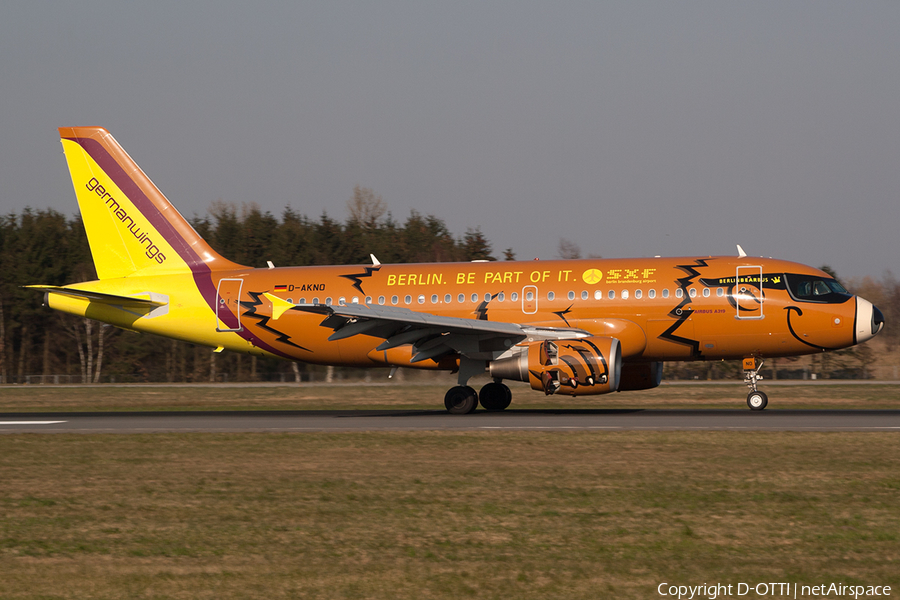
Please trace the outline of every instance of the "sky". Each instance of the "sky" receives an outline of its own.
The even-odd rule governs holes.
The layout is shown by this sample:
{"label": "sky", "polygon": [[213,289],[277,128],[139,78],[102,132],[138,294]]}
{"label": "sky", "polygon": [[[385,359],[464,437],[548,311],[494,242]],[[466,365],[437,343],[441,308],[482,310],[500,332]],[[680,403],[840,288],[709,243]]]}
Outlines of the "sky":
{"label": "sky", "polygon": [[577,243],[583,254],[610,257],[734,255],[740,243],[747,253],[833,267],[842,279],[900,273],[900,42],[899,2],[696,2],[590,1],[316,2],[155,1],[149,2],[9,0],[0,5],[0,204],[3,214],[31,206],[74,214],[77,207],[56,128],[96,124],[107,128],[185,216],[205,215],[213,202],[254,203],[278,216],[287,205],[304,214],[345,219],[354,185],[365,186],[382,197],[395,220],[405,221],[412,210],[440,217],[456,235],[479,226],[500,258],[507,247],[522,259],[557,257],[561,237]]}

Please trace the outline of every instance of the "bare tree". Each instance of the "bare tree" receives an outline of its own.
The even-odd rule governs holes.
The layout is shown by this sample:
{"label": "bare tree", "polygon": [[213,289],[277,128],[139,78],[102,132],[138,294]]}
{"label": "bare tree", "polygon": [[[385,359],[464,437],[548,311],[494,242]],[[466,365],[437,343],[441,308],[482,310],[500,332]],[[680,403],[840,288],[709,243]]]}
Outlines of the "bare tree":
{"label": "bare tree", "polygon": [[216,362],[217,354],[216,349],[211,350],[210,359],[209,382],[215,382],[217,373],[216,372]]}
{"label": "bare tree", "polygon": [[386,205],[380,195],[376,195],[372,189],[363,187],[356,185],[353,192],[353,196],[348,202],[348,208],[350,215],[350,220],[356,222],[363,228],[373,229],[377,226],[377,222],[387,211]]}
{"label": "bare tree", "polygon": [[579,259],[582,257],[579,245],[565,238],[560,238],[558,249],[558,254],[561,259]]}
{"label": "bare tree", "polygon": [[110,325],[103,323],[99,323],[98,332],[98,341],[97,348],[96,363],[93,380],[94,383],[99,383],[104,356],[105,345],[105,341],[107,337],[107,332],[113,330]]}
{"label": "bare tree", "polygon": [[6,344],[5,321],[2,298],[0,298],[0,383],[7,383],[6,352]]}
{"label": "bare tree", "polygon": [[99,383],[104,355],[105,341],[108,332],[111,328],[107,325],[103,324],[96,328],[96,352],[94,340],[94,321],[84,317],[83,319],[69,321],[66,330],[69,336],[75,339],[80,361],[82,383]]}

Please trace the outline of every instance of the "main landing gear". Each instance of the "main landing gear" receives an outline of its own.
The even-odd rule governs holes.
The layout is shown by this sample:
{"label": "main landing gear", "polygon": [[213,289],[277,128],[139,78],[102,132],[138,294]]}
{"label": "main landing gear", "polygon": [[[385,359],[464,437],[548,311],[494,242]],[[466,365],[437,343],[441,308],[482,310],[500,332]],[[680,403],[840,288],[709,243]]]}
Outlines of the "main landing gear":
{"label": "main landing gear", "polygon": [[486,384],[478,394],[472,387],[460,385],[452,388],[446,393],[444,401],[447,411],[452,414],[468,414],[474,412],[480,402],[485,410],[491,412],[502,411],[510,405],[512,396],[509,387],[498,381]]}
{"label": "main landing gear", "polygon": [[747,397],[747,403],[750,409],[756,411],[761,411],[766,408],[768,400],[767,395],[757,389],[757,381],[764,379],[759,373],[764,363],[761,360],[757,366],[755,357],[744,359],[743,363],[745,374],[744,381],[750,390],[750,392]]}

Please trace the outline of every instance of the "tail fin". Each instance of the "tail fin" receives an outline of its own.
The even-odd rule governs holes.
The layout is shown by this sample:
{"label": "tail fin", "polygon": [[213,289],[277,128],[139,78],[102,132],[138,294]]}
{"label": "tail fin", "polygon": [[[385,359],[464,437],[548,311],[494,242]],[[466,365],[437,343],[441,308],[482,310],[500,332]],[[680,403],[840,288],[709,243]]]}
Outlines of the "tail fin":
{"label": "tail fin", "polygon": [[67,127],[59,129],[62,142],[98,276],[102,279],[139,275],[206,272],[241,268],[237,264],[223,258],[210,247],[172,205],[117,142],[108,131],[99,127]]}

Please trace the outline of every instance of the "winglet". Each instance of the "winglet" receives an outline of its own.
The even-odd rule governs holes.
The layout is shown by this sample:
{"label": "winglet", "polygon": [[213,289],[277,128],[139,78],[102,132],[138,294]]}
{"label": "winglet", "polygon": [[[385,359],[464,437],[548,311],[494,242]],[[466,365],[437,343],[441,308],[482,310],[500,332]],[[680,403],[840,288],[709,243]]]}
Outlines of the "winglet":
{"label": "winglet", "polygon": [[738,256],[741,257],[746,257],[747,255],[743,248],[742,248],[740,244],[737,244]]}
{"label": "winglet", "polygon": [[266,292],[262,295],[267,298],[272,304],[272,320],[277,320],[288,310],[294,308],[294,304],[271,294]]}
{"label": "winglet", "polygon": [[373,266],[377,266],[375,267],[381,266],[381,265],[380,261],[376,258],[374,254],[370,254],[370,257],[373,263]]}

